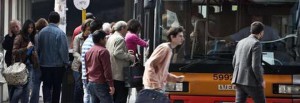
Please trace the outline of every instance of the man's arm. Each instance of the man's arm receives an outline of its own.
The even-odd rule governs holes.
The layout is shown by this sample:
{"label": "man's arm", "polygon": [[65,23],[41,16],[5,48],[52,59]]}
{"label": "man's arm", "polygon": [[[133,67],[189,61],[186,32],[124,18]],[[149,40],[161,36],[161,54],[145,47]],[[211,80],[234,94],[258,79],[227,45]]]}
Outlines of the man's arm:
{"label": "man's arm", "polygon": [[73,44],[73,54],[74,58],[80,59],[80,55],[81,56],[79,52],[80,50],[79,51],[80,47],[80,39],[78,34],[74,39]]}
{"label": "man's arm", "polygon": [[115,50],[114,48],[112,55],[113,53],[113,56],[119,59],[124,59],[122,60],[126,59],[124,60],[129,61],[131,60],[130,56],[132,56],[127,52],[129,51],[124,51],[124,49],[122,48],[126,47],[126,44],[124,39],[121,39],[117,38],[117,41],[116,39],[114,46],[115,46]]}
{"label": "man's arm", "polygon": [[261,61],[262,57],[261,59],[262,53],[262,47],[260,43],[258,42],[256,42],[253,47],[252,50],[252,69],[258,82],[261,84],[264,80],[263,79],[263,69],[261,65],[262,62]]}
{"label": "man's arm", "polygon": [[68,42],[66,35],[63,33],[62,32],[59,36],[58,41],[59,41],[58,45],[59,45],[58,51],[59,49],[59,54],[61,58],[62,59],[64,64],[67,65],[69,64],[69,57],[68,53],[69,55],[68,46],[67,40]]}

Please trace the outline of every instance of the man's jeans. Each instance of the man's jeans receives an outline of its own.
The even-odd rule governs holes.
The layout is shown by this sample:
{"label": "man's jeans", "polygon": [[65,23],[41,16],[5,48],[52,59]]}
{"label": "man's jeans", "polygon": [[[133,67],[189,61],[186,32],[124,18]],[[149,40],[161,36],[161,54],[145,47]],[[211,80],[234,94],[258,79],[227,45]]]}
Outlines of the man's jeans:
{"label": "man's jeans", "polygon": [[137,96],[136,103],[170,103],[170,101],[168,97],[164,94],[160,92],[153,90],[148,89],[144,89],[140,91]]}
{"label": "man's jeans", "polygon": [[90,93],[87,87],[88,83],[86,79],[83,79],[82,81],[83,85],[83,89],[84,95],[83,99],[84,103],[91,103],[91,100]]}
{"label": "man's jeans", "polygon": [[83,103],[83,84],[81,79],[81,75],[80,72],[76,71],[73,71],[74,83],[74,98],[73,96],[74,100],[73,98],[73,103]]}
{"label": "man's jeans", "polygon": [[40,68],[33,68],[32,70],[31,68],[31,72],[30,76],[31,74],[30,89],[32,90],[31,93],[30,99],[30,103],[39,103],[39,95],[41,80],[41,72]]}
{"label": "man's jeans", "polygon": [[92,103],[99,103],[98,100],[102,101],[100,102],[103,103],[113,103],[112,95],[109,94],[110,89],[109,88],[108,84],[106,83],[100,84],[102,83],[97,83],[89,82],[88,84],[88,88],[90,92],[92,100]]}
{"label": "man's jeans", "polygon": [[266,103],[265,98],[264,92],[264,88],[262,86],[256,87],[250,86],[240,85],[236,84],[236,103],[246,103],[246,100],[248,96],[252,97],[252,99],[253,99],[255,103]]}
{"label": "man's jeans", "polygon": [[42,76],[43,84],[43,95],[44,103],[59,103],[60,99],[61,88],[63,76],[66,70],[66,68],[64,67],[41,67]]}

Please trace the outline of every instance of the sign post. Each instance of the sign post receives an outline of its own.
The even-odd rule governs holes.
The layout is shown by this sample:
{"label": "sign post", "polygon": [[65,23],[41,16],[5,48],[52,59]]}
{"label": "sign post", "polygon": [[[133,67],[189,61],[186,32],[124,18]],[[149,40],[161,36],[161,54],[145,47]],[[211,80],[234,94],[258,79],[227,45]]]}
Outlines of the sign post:
{"label": "sign post", "polygon": [[74,0],[74,4],[77,9],[82,10],[82,23],[85,21],[86,17],[86,8],[89,6],[90,0]]}

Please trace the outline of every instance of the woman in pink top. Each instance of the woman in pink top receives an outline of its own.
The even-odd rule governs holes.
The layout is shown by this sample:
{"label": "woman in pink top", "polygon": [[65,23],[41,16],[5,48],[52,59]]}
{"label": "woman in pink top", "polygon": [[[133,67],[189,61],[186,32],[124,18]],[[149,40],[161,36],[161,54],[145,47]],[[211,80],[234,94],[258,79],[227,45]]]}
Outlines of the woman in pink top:
{"label": "woman in pink top", "polygon": [[134,53],[135,55],[137,52],[137,45],[139,45],[143,47],[147,47],[148,45],[148,43],[142,39],[138,37],[138,33],[140,32],[142,27],[141,23],[137,20],[136,19],[132,19],[130,20],[129,20],[127,24],[128,26],[128,31],[125,37],[125,39],[126,45],[128,50],[132,50]]}
{"label": "woman in pink top", "polygon": [[153,52],[149,59],[146,61],[145,65],[145,69],[143,77],[144,90],[141,90],[138,95],[136,101],[136,103],[170,103],[170,101],[166,95],[164,95],[164,91],[165,85],[168,82],[183,82],[184,76],[177,76],[173,74],[169,73],[169,67],[172,56],[172,49],[183,43],[184,39],[183,33],[184,29],[181,27],[171,27],[167,33],[168,35],[168,39],[170,42],[163,43],[158,46]]}

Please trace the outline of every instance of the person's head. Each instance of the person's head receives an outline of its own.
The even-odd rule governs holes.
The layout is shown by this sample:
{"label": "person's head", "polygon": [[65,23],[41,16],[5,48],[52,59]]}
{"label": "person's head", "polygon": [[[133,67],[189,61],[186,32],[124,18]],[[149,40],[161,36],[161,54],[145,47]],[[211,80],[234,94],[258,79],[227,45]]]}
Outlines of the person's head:
{"label": "person's head", "polygon": [[97,30],[100,30],[102,25],[103,24],[101,20],[97,19],[95,19],[95,20],[91,22],[90,27],[90,32],[92,33]]}
{"label": "person's head", "polygon": [[39,31],[48,25],[48,23],[46,19],[44,18],[40,18],[35,24],[37,32],[38,31]]}
{"label": "person's head", "polygon": [[20,21],[16,20],[12,20],[11,22],[10,20],[9,31],[10,32],[15,35],[19,33],[21,29],[21,25]]}
{"label": "person's head", "polygon": [[136,19],[132,19],[127,22],[128,30],[129,31],[133,33],[138,34],[140,31],[142,27],[141,23],[137,20]]}
{"label": "person's head", "polygon": [[127,23],[124,21],[118,21],[118,22],[114,24],[113,29],[118,32],[122,34],[124,37],[126,35],[127,31]]}
{"label": "person's head", "polygon": [[251,18],[252,23],[253,22],[258,21],[263,22],[263,16],[259,15],[252,15]]}
{"label": "person's head", "polygon": [[100,30],[96,30],[92,35],[93,42],[96,44],[99,44],[105,46],[106,44],[107,39],[106,38],[106,33],[104,31]]}
{"label": "person's head", "polygon": [[106,22],[106,24],[105,22],[102,26],[103,31],[108,35],[111,33],[111,25],[110,24]]}
{"label": "person's head", "polygon": [[257,38],[260,39],[263,37],[264,33],[264,24],[258,21],[256,21],[251,24],[250,33],[256,35]]}
{"label": "person's head", "polygon": [[86,19],[95,19],[95,17],[92,13],[88,12],[87,14],[86,12]]}
{"label": "person's head", "polygon": [[169,42],[173,43],[177,45],[181,45],[183,43],[184,39],[183,32],[185,31],[183,27],[179,26],[181,27],[171,27],[168,31],[167,33],[168,37],[167,35]]}
{"label": "person's head", "polygon": [[53,11],[49,14],[48,19],[50,23],[58,24],[60,21],[60,16],[57,12]]}
{"label": "person's head", "polygon": [[94,19],[88,19],[86,20],[85,20],[81,27],[81,29],[83,33],[84,36],[86,36],[90,34],[91,34],[90,29],[90,25],[93,20]]}
{"label": "person's head", "polygon": [[23,25],[22,29],[21,30],[21,35],[27,36],[31,35],[35,35],[36,31],[35,24],[32,20],[26,20],[24,24]]}
{"label": "person's head", "polygon": [[110,25],[111,23],[111,32],[109,33],[113,34],[115,31],[113,28],[113,27],[115,24],[115,22],[111,22]]}

